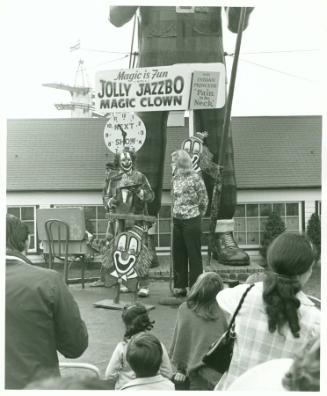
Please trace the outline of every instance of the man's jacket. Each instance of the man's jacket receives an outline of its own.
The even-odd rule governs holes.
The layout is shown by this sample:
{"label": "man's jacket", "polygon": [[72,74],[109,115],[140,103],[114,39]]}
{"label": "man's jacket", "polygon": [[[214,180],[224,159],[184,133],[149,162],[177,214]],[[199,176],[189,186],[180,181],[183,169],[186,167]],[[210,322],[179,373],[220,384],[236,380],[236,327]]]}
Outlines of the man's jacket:
{"label": "man's jacket", "polygon": [[6,262],[6,294],[5,333],[5,388],[10,389],[20,389],[25,387],[29,382],[51,376],[59,375],[57,351],[69,358],[77,358],[84,352],[88,345],[88,335],[86,327],[80,315],[79,309],[73,297],[57,272],[52,270],[35,267],[28,263],[24,256],[7,251]]}

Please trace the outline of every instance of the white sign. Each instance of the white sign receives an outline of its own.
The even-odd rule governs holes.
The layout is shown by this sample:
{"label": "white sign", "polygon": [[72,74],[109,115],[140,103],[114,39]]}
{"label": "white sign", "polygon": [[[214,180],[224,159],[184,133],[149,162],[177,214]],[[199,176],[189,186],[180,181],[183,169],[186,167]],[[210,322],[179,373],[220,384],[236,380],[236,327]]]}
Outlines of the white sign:
{"label": "white sign", "polygon": [[190,108],[193,109],[214,108],[216,107],[219,85],[219,72],[201,71],[195,71],[193,74],[192,84],[192,88],[190,100]]}
{"label": "white sign", "polygon": [[[191,91],[192,75],[194,71],[212,71],[217,73],[218,78],[217,97],[215,102],[213,108],[223,107],[225,102],[225,66],[221,63],[206,63],[204,64],[181,64],[170,66],[114,70],[101,71],[96,73],[95,90],[95,108],[97,112],[103,115],[113,112],[128,112],[159,111],[186,110],[190,108],[190,95]],[[206,107],[196,107],[199,108],[208,108]]]}

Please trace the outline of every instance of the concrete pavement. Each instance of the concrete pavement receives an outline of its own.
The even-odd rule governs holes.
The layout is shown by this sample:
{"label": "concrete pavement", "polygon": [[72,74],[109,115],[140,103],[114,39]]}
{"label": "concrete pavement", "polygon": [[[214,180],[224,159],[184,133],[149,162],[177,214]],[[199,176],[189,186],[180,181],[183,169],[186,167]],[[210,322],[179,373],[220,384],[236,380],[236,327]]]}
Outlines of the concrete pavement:
{"label": "concrete pavement", "polygon": [[[86,324],[89,334],[89,345],[87,349],[81,357],[77,359],[66,359],[60,355],[60,361],[64,361],[92,363],[98,367],[103,375],[112,353],[118,342],[122,340],[124,332],[124,326],[121,319],[121,311],[94,307],[93,303],[100,300],[113,297],[114,290],[105,288],[93,288],[86,284],[84,291],[79,284],[69,286],[80,308],[81,314]],[[145,299],[138,298],[138,302],[155,305],[155,309],[151,310],[149,314],[151,319],[155,321],[154,327],[152,331],[168,349],[172,338],[176,317],[177,307],[163,306],[158,303],[161,298],[165,296],[170,296],[169,286],[167,281],[158,280],[150,282],[150,289],[151,293],[149,297]],[[128,303],[133,299],[132,294],[129,293],[125,294],[121,294],[121,301]],[[69,373],[73,372],[69,369]]]}

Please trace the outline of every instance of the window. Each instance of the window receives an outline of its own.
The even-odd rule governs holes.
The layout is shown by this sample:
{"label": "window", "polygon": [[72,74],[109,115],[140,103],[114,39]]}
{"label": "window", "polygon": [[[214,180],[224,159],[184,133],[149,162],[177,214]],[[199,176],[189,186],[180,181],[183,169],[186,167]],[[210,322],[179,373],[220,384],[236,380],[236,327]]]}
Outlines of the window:
{"label": "window", "polygon": [[36,218],[35,213],[36,207],[34,206],[8,206],[7,208],[7,212],[19,218],[22,222],[26,224],[29,230],[30,236],[30,243],[29,252],[36,252]]}
{"label": "window", "polygon": [[160,210],[157,217],[156,226],[156,234],[155,243],[156,247],[162,250],[169,250],[171,243],[171,205],[163,205]]}
{"label": "window", "polygon": [[315,202],[316,208],[316,212],[321,219],[321,201],[317,201]]}
{"label": "window", "polygon": [[52,205],[57,208],[62,207],[83,207],[85,215],[85,222],[86,230],[94,235],[98,238],[105,238],[108,220],[106,217],[106,211],[102,205]]}
{"label": "window", "polygon": [[279,214],[284,222],[285,226],[288,231],[298,232],[301,230],[300,221],[300,202],[294,202],[286,203],[284,202],[280,202],[276,203],[272,203],[238,204],[234,215],[235,225],[235,238],[239,245],[246,245],[255,247],[260,245],[262,236],[268,216],[273,211]]}

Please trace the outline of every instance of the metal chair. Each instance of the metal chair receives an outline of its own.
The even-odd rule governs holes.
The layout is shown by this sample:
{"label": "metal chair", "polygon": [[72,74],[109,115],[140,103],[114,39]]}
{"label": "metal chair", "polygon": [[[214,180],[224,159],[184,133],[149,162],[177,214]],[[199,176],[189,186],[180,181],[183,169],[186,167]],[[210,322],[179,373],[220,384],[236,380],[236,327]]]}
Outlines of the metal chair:
{"label": "metal chair", "polygon": [[71,362],[60,362],[59,365],[59,367],[61,371],[64,369],[81,369],[91,371],[94,375],[95,373],[96,378],[100,378],[100,371],[98,367],[92,364],[87,363]]}
{"label": "metal chair", "polygon": [[[47,237],[48,246],[48,250],[49,268],[52,269],[56,258],[64,262],[64,280],[67,285],[69,284],[68,274],[71,263],[75,261],[76,257],[80,259],[81,267],[81,276],[82,288],[84,288],[85,276],[85,272],[86,260],[84,255],[69,254],[69,244],[70,238],[69,227],[67,223],[61,220],[55,219],[50,219],[45,222],[45,229]],[[69,256],[73,256],[74,260],[69,261]]]}

